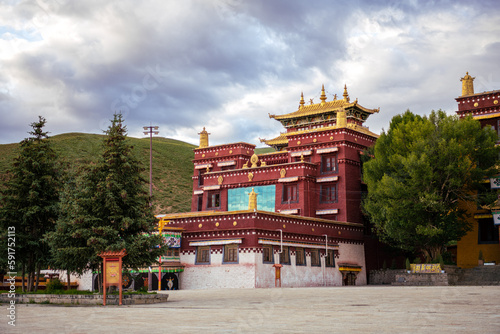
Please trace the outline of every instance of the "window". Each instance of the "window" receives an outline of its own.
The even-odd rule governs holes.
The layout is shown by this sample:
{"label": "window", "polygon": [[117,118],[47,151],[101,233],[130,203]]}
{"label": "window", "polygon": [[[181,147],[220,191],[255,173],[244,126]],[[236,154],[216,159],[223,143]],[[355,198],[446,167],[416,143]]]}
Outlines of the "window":
{"label": "window", "polygon": [[335,184],[322,184],[320,187],[320,203],[332,203],[337,201],[337,197],[336,186]]}
{"label": "window", "polygon": [[320,266],[321,264],[319,254],[319,250],[317,249],[311,249],[311,266]]}
{"label": "window", "polygon": [[198,172],[198,187],[199,187],[203,186],[204,182],[203,184],[203,177],[204,171],[203,169],[199,169]]}
{"label": "window", "polygon": [[207,196],[207,209],[213,209],[220,208],[220,194],[217,190],[216,192],[209,192]]}
{"label": "window", "polygon": [[210,247],[208,246],[199,246],[201,247],[197,247],[196,254],[196,264],[210,264]]}
{"label": "window", "polygon": [[266,263],[274,263],[272,246],[270,245],[264,245],[263,248],[263,262]]}
{"label": "window", "polygon": [[281,253],[280,254],[280,264],[290,264],[290,260],[289,247],[284,246]]}
{"label": "window", "polygon": [[486,218],[482,219],[478,219],[479,230],[478,233],[478,244],[492,244],[499,243],[499,231],[497,226],[495,226],[492,218]]}
{"label": "window", "polygon": [[296,265],[306,265],[305,258],[305,253],[303,248],[296,248]]}
{"label": "window", "polygon": [[334,252],[333,250],[328,250],[327,257],[325,259],[325,266],[328,267],[335,267],[335,263]]}
{"label": "window", "polygon": [[298,202],[298,184],[284,184],[283,186],[283,190],[282,203],[293,203]]}
{"label": "window", "polygon": [[321,173],[332,173],[337,172],[337,157],[336,153],[331,155],[324,155],[322,156],[321,165]]}
{"label": "window", "polygon": [[227,244],[229,245],[224,245],[224,249],[223,262],[226,263],[238,263],[238,245],[236,244]]}
{"label": "window", "polygon": [[202,195],[198,195],[200,196],[197,196],[197,211],[203,211],[203,207],[202,202],[203,204],[203,199]]}

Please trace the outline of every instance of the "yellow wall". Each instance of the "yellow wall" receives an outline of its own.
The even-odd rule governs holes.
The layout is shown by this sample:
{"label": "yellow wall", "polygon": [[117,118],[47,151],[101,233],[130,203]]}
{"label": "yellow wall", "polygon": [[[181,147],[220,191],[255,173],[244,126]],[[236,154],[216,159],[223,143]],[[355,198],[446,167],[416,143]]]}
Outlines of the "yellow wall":
{"label": "yellow wall", "polygon": [[476,210],[476,207],[474,203],[470,203],[467,206],[468,211],[472,217],[468,219],[472,224],[472,230],[457,242],[457,266],[463,268],[470,268],[478,265],[478,261],[479,251],[481,250],[483,254],[484,262],[491,262],[495,260],[496,264],[500,264],[500,244],[478,244],[478,223],[476,219],[472,218],[473,214]]}

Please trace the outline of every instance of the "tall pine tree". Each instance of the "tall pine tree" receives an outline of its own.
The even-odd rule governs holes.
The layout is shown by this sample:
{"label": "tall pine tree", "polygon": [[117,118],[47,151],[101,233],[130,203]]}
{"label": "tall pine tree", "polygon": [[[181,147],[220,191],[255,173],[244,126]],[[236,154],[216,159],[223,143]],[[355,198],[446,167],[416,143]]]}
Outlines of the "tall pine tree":
{"label": "tall pine tree", "polygon": [[63,210],[55,231],[47,235],[47,239],[51,245],[55,260],[60,268],[80,273],[86,270],[99,270],[102,260],[99,256],[100,252],[126,249],[127,255],[123,259],[124,268],[134,269],[150,265],[155,262],[161,251],[157,246],[160,242],[160,237],[151,233],[155,228],[155,219],[149,203],[150,199],[146,191],[147,181],[140,175],[143,170],[140,162],[133,153],[133,147],[127,143],[126,131],[121,114],[115,114],[111,124],[106,133],[103,145],[103,153],[96,164],[87,168],[81,179],[66,188],[61,203]]}
{"label": "tall pine tree", "polygon": [[23,275],[28,272],[28,291],[36,290],[35,280],[38,276],[41,268],[48,264],[50,258],[49,247],[42,237],[47,232],[53,230],[58,216],[59,184],[60,175],[57,163],[57,156],[50,143],[47,132],[42,131],[46,121],[43,117],[39,116],[39,121],[31,124],[33,131],[29,132],[31,137],[24,139],[20,144],[20,153],[15,159],[13,167],[1,197],[0,214],[0,224],[3,235],[9,227],[15,227],[15,258],[17,263],[22,269]]}

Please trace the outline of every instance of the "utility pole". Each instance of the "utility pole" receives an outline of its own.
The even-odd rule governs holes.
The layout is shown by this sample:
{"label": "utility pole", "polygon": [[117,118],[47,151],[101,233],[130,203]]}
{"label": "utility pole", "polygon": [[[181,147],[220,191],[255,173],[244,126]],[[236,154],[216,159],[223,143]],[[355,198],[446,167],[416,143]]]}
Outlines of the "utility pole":
{"label": "utility pole", "polygon": [[[152,138],[153,134],[158,136],[159,132],[158,129],[160,128],[157,126],[153,126],[149,125],[151,126],[145,126],[142,128],[146,131],[144,131],[145,136],[149,134],[150,138],[150,162],[149,183],[149,195],[151,199],[152,197]],[[152,201],[150,201],[150,206],[152,205]]]}

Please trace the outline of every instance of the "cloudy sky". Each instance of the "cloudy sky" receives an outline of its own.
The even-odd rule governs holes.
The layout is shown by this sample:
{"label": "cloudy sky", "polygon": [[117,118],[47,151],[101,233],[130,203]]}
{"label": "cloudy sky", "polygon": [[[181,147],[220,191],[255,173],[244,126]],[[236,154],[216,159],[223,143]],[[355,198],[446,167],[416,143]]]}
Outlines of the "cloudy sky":
{"label": "cloudy sky", "polygon": [[123,112],[130,137],[142,137],[142,125],[159,125],[161,136],[198,144],[198,134],[205,126],[210,133],[210,145],[242,141],[262,146],[258,138],[273,138],[283,130],[280,123],[269,118],[267,114],[284,114],[297,110],[301,92],[307,101],[312,98],[317,104],[323,83],[330,101],[335,93],[341,96],[346,83],[351,98],[368,108],[380,108],[380,113],[370,117],[365,124],[376,134],[388,128],[391,118],[407,109],[423,115],[440,108],[450,113],[456,110],[455,98],[461,94],[460,78],[468,71],[475,77],[475,92],[500,89],[500,3],[496,1],[398,1],[205,0],[192,1],[161,0],[139,1],[117,0],[33,0],[27,1],[1,0],[0,8],[0,144],[18,142],[28,136],[29,125],[41,115],[47,119],[46,129],[53,135],[70,132],[104,133],[114,112]]}

